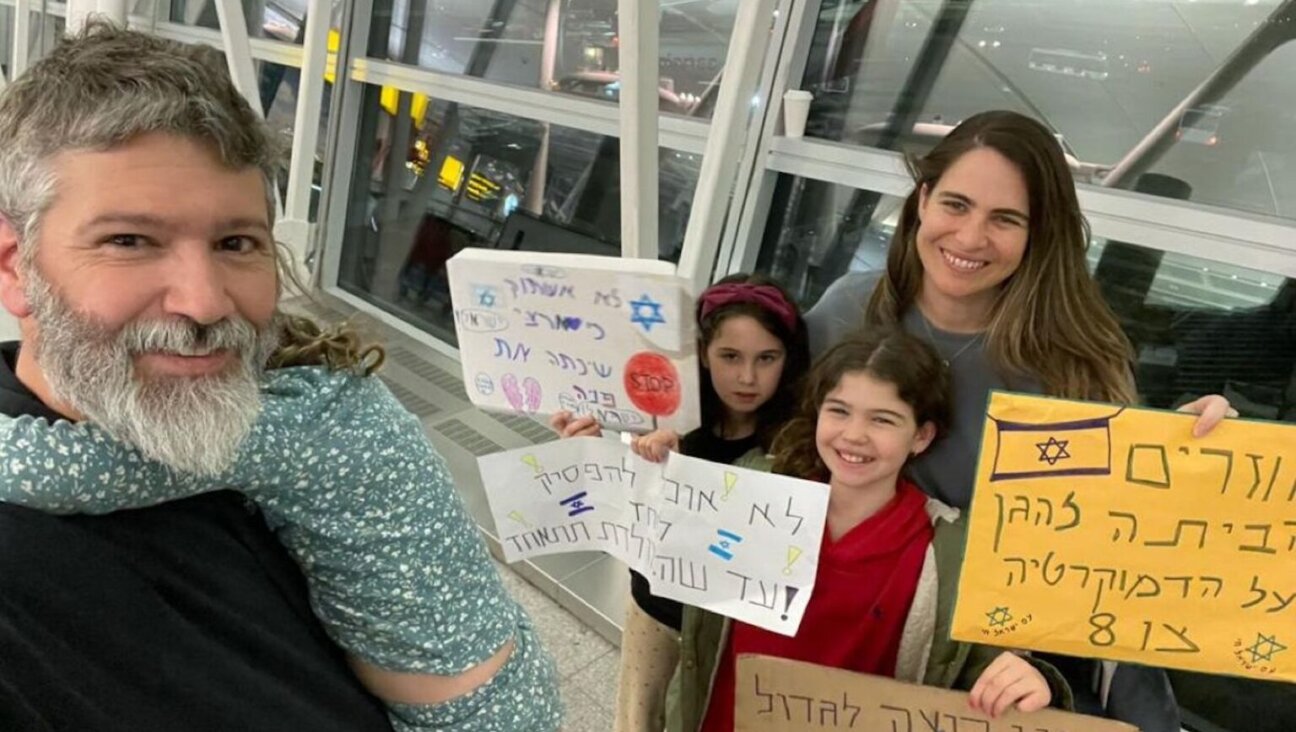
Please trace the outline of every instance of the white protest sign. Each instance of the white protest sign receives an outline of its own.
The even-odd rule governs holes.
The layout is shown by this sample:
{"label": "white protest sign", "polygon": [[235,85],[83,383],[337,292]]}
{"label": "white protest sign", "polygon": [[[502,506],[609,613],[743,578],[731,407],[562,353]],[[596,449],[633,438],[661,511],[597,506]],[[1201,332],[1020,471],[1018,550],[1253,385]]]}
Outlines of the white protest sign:
{"label": "white protest sign", "polygon": [[447,264],[465,387],[472,402],[479,407],[543,416],[562,410],[593,416],[605,427],[642,432],[665,426],[684,434],[699,424],[698,369],[693,302],[684,279],[676,276],[673,264],[651,260],[469,248],[458,253]]}
{"label": "white protest sign", "polygon": [[786,635],[795,635],[814,585],[827,508],[829,490],[825,484],[714,463],[673,453],[664,464],[644,462],[619,442],[598,438],[574,438],[480,457],[478,464],[507,562],[539,555],[585,550],[605,550],[648,578],[653,594],[697,606]]}

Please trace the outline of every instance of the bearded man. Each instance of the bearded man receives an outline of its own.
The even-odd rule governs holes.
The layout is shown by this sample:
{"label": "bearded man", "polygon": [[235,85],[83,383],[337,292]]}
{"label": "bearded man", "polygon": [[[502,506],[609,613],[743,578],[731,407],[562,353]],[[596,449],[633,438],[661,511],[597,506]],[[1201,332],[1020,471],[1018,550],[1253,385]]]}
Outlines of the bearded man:
{"label": "bearded man", "polygon": [[[279,314],[282,260],[274,241],[271,178],[277,154],[271,133],[230,83],[218,52],[92,24],[8,87],[0,101],[0,303],[20,321],[23,342],[0,345],[0,408],[5,414],[92,421],[145,455],[182,470],[213,474],[229,464],[259,411],[258,378],[269,363],[358,358],[352,335],[321,336],[309,323]],[[363,690],[311,613],[301,575],[254,509],[238,493],[220,492],[100,517],[61,517],[0,505],[0,730],[389,730],[383,707]]]}

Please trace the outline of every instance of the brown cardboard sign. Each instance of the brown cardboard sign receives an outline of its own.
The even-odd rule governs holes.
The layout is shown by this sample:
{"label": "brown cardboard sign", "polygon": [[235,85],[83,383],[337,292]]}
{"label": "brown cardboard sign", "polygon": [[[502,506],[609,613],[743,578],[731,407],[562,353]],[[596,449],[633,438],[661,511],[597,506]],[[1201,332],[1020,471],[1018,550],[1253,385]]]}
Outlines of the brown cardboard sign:
{"label": "brown cardboard sign", "polygon": [[1136,727],[1123,723],[1048,709],[1026,714],[1014,710],[994,720],[969,708],[967,693],[915,685],[885,678],[768,656],[745,654],[737,658],[736,732],[823,732],[827,730],[855,730],[881,732],[1137,732]]}

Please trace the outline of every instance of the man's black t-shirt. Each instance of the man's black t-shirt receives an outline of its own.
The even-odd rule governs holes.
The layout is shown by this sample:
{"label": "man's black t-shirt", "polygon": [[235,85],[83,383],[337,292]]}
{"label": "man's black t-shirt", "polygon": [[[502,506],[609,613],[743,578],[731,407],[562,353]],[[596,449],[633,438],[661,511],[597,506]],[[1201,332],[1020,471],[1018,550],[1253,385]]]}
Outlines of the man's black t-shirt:
{"label": "man's black t-shirt", "polygon": [[[110,515],[57,517],[14,506],[0,505],[0,730],[125,732],[194,730],[339,731],[390,730],[382,705],[358,684],[310,611],[303,577],[256,512],[238,492],[220,492]],[[14,374],[18,343],[0,344],[0,412],[57,418]]]}

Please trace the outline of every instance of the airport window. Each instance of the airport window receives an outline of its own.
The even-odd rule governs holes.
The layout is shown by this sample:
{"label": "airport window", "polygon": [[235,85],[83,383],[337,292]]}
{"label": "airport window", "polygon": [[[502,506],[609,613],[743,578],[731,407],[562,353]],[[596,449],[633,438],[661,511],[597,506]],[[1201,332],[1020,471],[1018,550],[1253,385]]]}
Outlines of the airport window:
{"label": "airport window", "polygon": [[802,86],[815,94],[806,134],[830,140],[908,151],[925,150],[961,120],[984,109],[1007,108],[1036,117],[1058,133],[1081,183],[1127,189],[1288,219],[1296,218],[1296,146],[1290,137],[1296,118],[1296,5],[1276,0],[1219,3],[1062,0],[1027,4],[1001,0],[959,3],[823,0]]}
{"label": "airport window", "polygon": [[[337,285],[449,342],[455,343],[444,262],[463,247],[487,247],[620,256],[619,140],[601,135],[367,85]],[[659,248],[662,259],[678,261],[700,164],[700,156],[662,148],[659,155]]]}
{"label": "airport window", "polygon": [[[375,26],[369,55],[441,72],[612,101],[619,99],[617,0],[525,0],[521,2],[486,3],[479,0],[376,0],[373,18]],[[660,23],[659,110],[664,113],[709,118],[714,105],[739,0],[663,3]],[[411,35],[422,39],[416,47],[406,41]]]}
{"label": "airport window", "polygon": [[[34,63],[54,47],[63,34],[65,26],[65,18],[33,10],[29,14],[28,64]],[[0,6],[0,67],[8,80],[11,75],[11,61],[13,57],[14,21],[15,8],[8,6]]]}
{"label": "airport window", "polygon": [[0,6],[0,67],[6,79],[10,79],[13,38],[14,38],[13,25],[14,9],[6,6]]}
{"label": "airport window", "polygon": [[[303,44],[307,4],[306,0],[241,0],[249,36],[288,43]],[[171,0],[168,9],[168,18],[171,22],[216,30],[221,29],[215,0]],[[335,0],[332,4],[332,27],[336,29],[342,4],[341,0]]]}
{"label": "airport window", "polygon": [[[300,85],[301,74],[300,69],[260,60],[257,64],[258,92],[267,123],[279,139],[282,151],[291,150],[296,121],[297,92]],[[330,112],[331,84],[326,84],[319,118],[310,207],[310,220],[314,221],[319,201],[326,135]],[[281,199],[287,195],[289,157],[286,152],[280,162],[280,173],[277,179],[280,189]]]}

